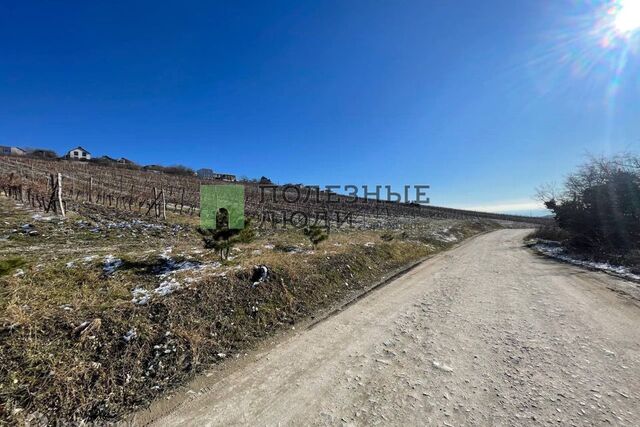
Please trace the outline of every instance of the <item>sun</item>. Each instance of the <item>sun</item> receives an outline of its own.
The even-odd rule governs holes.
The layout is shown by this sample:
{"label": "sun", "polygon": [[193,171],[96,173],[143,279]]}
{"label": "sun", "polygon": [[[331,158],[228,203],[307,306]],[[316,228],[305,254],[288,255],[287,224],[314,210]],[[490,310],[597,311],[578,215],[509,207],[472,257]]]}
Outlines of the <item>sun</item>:
{"label": "sun", "polygon": [[640,0],[618,0],[617,3],[614,14],[615,15],[614,22],[615,29],[622,34],[627,35],[640,29]]}

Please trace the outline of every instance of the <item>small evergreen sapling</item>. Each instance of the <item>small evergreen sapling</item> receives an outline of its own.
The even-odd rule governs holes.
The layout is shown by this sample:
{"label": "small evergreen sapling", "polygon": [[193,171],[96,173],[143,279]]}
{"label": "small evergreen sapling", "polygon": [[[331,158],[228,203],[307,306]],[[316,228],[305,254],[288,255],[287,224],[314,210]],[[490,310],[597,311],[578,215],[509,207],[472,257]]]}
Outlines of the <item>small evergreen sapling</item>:
{"label": "small evergreen sapling", "polygon": [[315,249],[319,243],[325,240],[329,237],[328,233],[326,229],[317,225],[311,225],[313,226],[308,226],[303,229],[304,233],[308,238]]}
{"label": "small evergreen sapling", "polygon": [[236,243],[248,243],[254,240],[256,234],[248,218],[245,222],[245,228],[240,230],[236,229],[229,229],[228,224],[228,214],[226,210],[221,210],[216,218],[216,229],[203,229],[199,228],[198,231],[202,236],[205,249],[212,249],[219,253],[221,260],[227,260],[229,256],[230,251]]}

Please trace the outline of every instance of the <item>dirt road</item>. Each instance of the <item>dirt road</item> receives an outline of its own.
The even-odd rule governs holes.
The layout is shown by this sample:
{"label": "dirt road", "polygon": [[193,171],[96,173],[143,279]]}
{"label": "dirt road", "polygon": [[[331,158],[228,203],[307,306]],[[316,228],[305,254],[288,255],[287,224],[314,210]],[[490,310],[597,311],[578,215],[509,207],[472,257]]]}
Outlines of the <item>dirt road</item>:
{"label": "dirt road", "polygon": [[586,271],[536,256],[522,246],[523,230],[504,230],[485,235],[430,260],[342,312],[305,331],[292,335],[275,347],[207,385],[186,402],[155,421],[159,425],[301,425],[348,424],[355,425],[388,424],[423,425],[525,425],[529,424],[596,425],[640,425],[640,306],[624,292],[636,292],[638,286],[600,273]]}

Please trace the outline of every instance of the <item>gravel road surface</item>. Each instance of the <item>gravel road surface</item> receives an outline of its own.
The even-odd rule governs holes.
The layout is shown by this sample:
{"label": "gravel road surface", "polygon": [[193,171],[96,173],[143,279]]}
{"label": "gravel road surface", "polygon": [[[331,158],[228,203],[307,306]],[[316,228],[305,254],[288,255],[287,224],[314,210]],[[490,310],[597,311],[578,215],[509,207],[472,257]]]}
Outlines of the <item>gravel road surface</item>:
{"label": "gravel road surface", "polygon": [[475,238],[452,250],[431,259],[353,305],[309,329],[291,334],[274,346],[251,356],[247,362],[217,378],[199,380],[201,388],[191,392],[189,398],[170,410],[159,407],[139,419],[155,420],[156,425],[444,425],[640,425],[640,309],[637,285],[600,273],[587,271],[535,255],[521,244],[527,230],[502,230]]}

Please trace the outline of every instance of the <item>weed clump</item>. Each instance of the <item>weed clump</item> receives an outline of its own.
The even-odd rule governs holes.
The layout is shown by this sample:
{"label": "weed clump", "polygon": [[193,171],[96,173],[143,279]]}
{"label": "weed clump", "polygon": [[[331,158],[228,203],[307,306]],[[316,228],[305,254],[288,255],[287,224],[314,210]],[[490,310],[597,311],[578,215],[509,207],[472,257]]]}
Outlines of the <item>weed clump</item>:
{"label": "weed clump", "polygon": [[0,260],[0,277],[7,275],[13,272],[13,271],[26,264],[25,260],[19,257],[14,257],[4,260]]}

